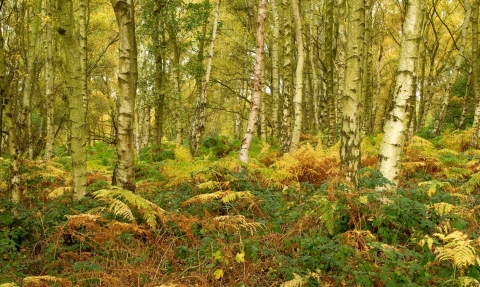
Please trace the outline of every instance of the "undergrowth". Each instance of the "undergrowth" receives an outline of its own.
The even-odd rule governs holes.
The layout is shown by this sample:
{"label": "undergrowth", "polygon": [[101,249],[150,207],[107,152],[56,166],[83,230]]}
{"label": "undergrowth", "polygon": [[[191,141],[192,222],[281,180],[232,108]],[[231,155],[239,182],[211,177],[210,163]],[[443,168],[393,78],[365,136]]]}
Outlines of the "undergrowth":
{"label": "undergrowth", "polygon": [[[70,157],[60,150],[52,161],[25,161],[25,184],[21,205],[9,203],[5,177],[0,188],[0,286],[476,286],[480,279],[479,194],[480,180],[480,154],[464,146],[468,131],[430,140],[414,137],[407,145],[401,183],[394,192],[380,191],[379,187],[391,184],[375,169],[380,135],[367,138],[362,142],[363,158],[359,189],[354,192],[341,175],[338,154],[338,145],[326,148],[319,137],[309,138],[296,152],[279,157],[277,148],[264,142],[256,142],[248,168],[238,172],[239,163],[233,151],[237,144],[224,138],[206,138],[199,158],[191,158],[188,148],[167,143],[154,155],[150,146],[142,150],[135,166],[138,190],[134,193],[110,185],[114,154],[113,148],[99,143],[88,149],[88,196],[80,202],[71,202]],[[6,172],[9,160],[1,160],[0,167]]]}

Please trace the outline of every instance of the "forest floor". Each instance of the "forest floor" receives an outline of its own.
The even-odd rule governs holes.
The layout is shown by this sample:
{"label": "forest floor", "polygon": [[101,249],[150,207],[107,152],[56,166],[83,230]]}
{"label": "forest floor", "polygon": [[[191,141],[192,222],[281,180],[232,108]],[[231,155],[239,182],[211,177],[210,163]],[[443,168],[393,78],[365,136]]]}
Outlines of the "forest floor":
{"label": "forest floor", "polygon": [[187,148],[166,143],[158,155],[152,156],[152,148],[145,148],[139,154],[136,165],[137,189],[134,193],[110,186],[110,180],[115,158],[113,147],[100,143],[88,148],[88,196],[80,202],[72,202],[70,188],[71,159],[62,149],[57,149],[55,158],[51,161],[25,161],[23,179],[26,183],[21,206],[9,203],[6,183],[8,158],[0,161],[3,177],[0,192],[0,286],[383,286],[479,286],[480,272],[479,200],[480,196],[480,151],[469,148],[470,131],[449,132],[432,139],[415,137],[407,144],[401,182],[393,192],[382,189],[390,184],[375,170],[381,135],[364,138],[362,145],[362,163],[360,188],[355,192],[343,178],[339,167],[338,144],[328,149],[322,143],[322,137],[304,137],[298,152],[280,157],[276,146],[256,141],[250,153],[251,158],[247,168],[239,173],[237,155],[239,142],[220,137],[205,139],[200,158],[192,158]]}

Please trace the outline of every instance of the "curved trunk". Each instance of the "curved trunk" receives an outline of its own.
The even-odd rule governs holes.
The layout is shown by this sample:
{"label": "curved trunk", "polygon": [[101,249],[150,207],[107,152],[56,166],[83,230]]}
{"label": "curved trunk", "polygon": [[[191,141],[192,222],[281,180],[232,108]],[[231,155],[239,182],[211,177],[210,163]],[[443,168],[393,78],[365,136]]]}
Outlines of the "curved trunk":
{"label": "curved trunk", "polygon": [[403,25],[400,56],[393,99],[393,106],[387,115],[384,127],[384,135],[381,144],[378,157],[379,165],[378,169],[386,179],[397,185],[399,181],[405,141],[406,139],[411,110],[408,105],[415,96],[416,86],[416,72],[418,58],[419,42],[422,32],[422,24],[424,16],[424,0],[412,0],[407,3],[405,19]]}
{"label": "curved trunk", "polygon": [[246,132],[243,139],[239,154],[239,160],[247,165],[249,158],[249,151],[253,137],[255,126],[257,120],[260,102],[261,102],[261,95],[263,87],[263,78],[262,80],[264,65],[264,27],[266,15],[266,0],[259,0],[259,5],[257,21],[256,44],[256,60],[254,70],[254,78],[252,86],[253,90],[251,110],[248,120]]}

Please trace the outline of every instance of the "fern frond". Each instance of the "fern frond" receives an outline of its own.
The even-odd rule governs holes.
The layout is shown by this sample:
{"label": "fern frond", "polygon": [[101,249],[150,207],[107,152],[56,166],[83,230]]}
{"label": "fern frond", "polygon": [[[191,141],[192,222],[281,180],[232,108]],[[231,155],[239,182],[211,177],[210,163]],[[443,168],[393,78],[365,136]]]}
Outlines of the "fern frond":
{"label": "fern frond", "polygon": [[240,192],[230,192],[223,196],[221,200],[223,203],[227,203],[235,201],[238,199],[243,198],[252,198],[255,196],[249,191],[244,191]]}
{"label": "fern frond", "polygon": [[453,187],[452,186],[450,182],[446,182],[433,180],[434,181],[430,181],[422,182],[418,183],[418,186],[428,186],[426,193],[431,198],[437,192],[437,188],[447,189],[451,189]]}
{"label": "fern frond", "polygon": [[216,188],[218,183],[219,182],[213,181],[208,181],[203,183],[197,184],[197,188],[198,188],[202,190],[206,189],[210,189],[211,190]]}
{"label": "fern frond", "polygon": [[463,189],[468,193],[470,194],[471,193],[477,188],[480,186],[480,172],[472,175],[470,179],[463,185],[462,184],[462,189]]}
{"label": "fern frond", "polygon": [[242,215],[227,215],[225,216],[219,216],[207,219],[202,225],[207,229],[214,229],[219,230],[239,232],[239,231],[244,230],[249,232],[253,235],[258,229],[263,229],[266,227],[262,223],[256,222],[248,219]]}
{"label": "fern frond", "polygon": [[433,246],[434,240],[430,236],[426,235],[418,242],[419,247],[423,248],[426,244],[428,248],[431,252],[433,250]]}
{"label": "fern frond", "polygon": [[308,277],[306,278],[303,277],[295,273],[293,273],[294,277],[293,279],[285,282],[280,285],[280,287],[299,287],[304,286],[307,282]]}
{"label": "fern frond", "polygon": [[334,229],[335,225],[336,217],[335,211],[337,207],[336,203],[329,201],[327,198],[323,197],[319,200],[315,202],[318,204],[318,209],[321,222],[325,225],[329,234],[332,235],[334,234]]}
{"label": "fern frond", "polygon": [[474,246],[472,246],[472,240],[468,240],[468,235],[462,232],[458,231],[454,231],[454,232],[447,235],[447,236],[435,234],[437,236],[442,240],[445,245],[436,249],[436,259],[439,261],[451,261],[457,268],[461,270],[465,269],[469,266],[475,264],[477,256],[476,255],[476,250]]}
{"label": "fern frond", "polygon": [[462,287],[466,287],[479,286],[480,284],[480,282],[476,279],[471,277],[463,276],[465,277],[460,277],[458,278],[459,286]]}
{"label": "fern frond", "polygon": [[442,174],[447,178],[462,179],[466,177],[471,175],[473,173],[468,169],[467,169],[460,167],[454,166],[450,166],[442,169]]}
{"label": "fern frond", "polygon": [[450,212],[456,207],[453,205],[445,202],[441,202],[439,203],[433,204],[432,207],[437,215],[441,217],[442,216],[450,214]]}
{"label": "fern frond", "polygon": [[18,285],[14,283],[2,283],[4,284],[0,284],[0,287],[18,287]]}
{"label": "fern frond", "polygon": [[48,194],[48,199],[52,199],[52,200],[62,196],[66,193],[69,192],[71,192],[71,187],[58,187]]}
{"label": "fern frond", "polygon": [[193,159],[191,155],[190,151],[187,147],[183,146],[177,146],[174,150],[175,158],[177,161],[182,162],[191,162]]}
{"label": "fern frond", "polygon": [[[148,226],[154,230],[157,226],[157,218],[162,220],[167,213],[167,212],[153,203],[145,199],[139,195],[117,187],[113,187],[110,189],[105,189],[99,190],[93,193],[94,197],[110,205],[110,210],[117,215],[124,217],[130,217],[131,212],[126,204],[129,204],[136,208],[143,217]],[[132,214],[130,218],[134,218]],[[125,203],[123,205],[119,202]]]}
{"label": "fern frond", "polygon": [[192,204],[197,203],[203,204],[210,201],[221,198],[228,192],[225,191],[216,191],[216,192],[204,194],[197,195],[187,200],[182,203],[182,206],[188,206]]}
{"label": "fern frond", "polygon": [[49,282],[62,283],[66,282],[66,279],[60,278],[57,277],[44,275],[45,276],[29,276],[24,278],[23,281],[23,286],[43,286]]}

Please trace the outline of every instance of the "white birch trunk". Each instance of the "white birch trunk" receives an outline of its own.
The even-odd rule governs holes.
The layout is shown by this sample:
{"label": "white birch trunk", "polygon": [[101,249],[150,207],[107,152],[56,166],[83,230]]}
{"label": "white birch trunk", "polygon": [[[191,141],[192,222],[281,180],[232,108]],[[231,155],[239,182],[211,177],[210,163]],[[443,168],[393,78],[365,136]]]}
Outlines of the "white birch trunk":
{"label": "white birch trunk", "polygon": [[455,65],[454,70],[450,75],[443,95],[442,104],[438,115],[435,121],[432,133],[433,136],[437,136],[439,134],[444,121],[448,106],[450,96],[457,78],[461,71],[461,67],[463,60],[469,24],[470,23],[471,5],[469,4],[469,0],[465,0],[466,10],[465,18],[461,30],[461,41],[458,53],[456,57]]}
{"label": "white birch trunk", "polygon": [[118,127],[116,151],[117,155],[117,160],[112,181],[113,184],[127,190],[135,191],[135,179],[134,165],[135,161],[134,130],[134,118],[135,102],[138,74],[137,69],[137,51],[135,31],[134,10],[134,4],[132,0],[110,0],[115,13],[119,30],[119,64],[118,83],[119,91],[117,101],[117,123]]}
{"label": "white birch trunk", "polygon": [[293,13],[295,25],[295,36],[297,47],[297,63],[295,75],[295,92],[293,100],[294,116],[294,124],[292,132],[292,138],[291,142],[290,151],[291,152],[295,151],[298,147],[300,139],[302,128],[302,119],[303,113],[302,109],[303,93],[303,69],[305,58],[302,30],[302,26],[301,22],[300,13],[297,0],[292,0],[291,5]]}
{"label": "white birch trunk", "polygon": [[399,181],[405,142],[408,129],[409,119],[411,115],[409,105],[412,97],[415,97],[416,85],[416,71],[418,58],[419,42],[421,38],[422,32],[424,13],[424,0],[412,0],[407,3],[405,19],[403,25],[400,56],[396,79],[396,83],[394,91],[393,107],[386,117],[386,121],[384,127],[384,134],[378,155],[379,165],[378,169],[386,179],[397,185]]}
{"label": "white birch trunk", "polygon": [[266,0],[259,0],[259,5],[257,21],[256,42],[256,60],[254,70],[254,79],[252,85],[253,92],[252,99],[251,109],[247,124],[247,129],[243,139],[239,154],[239,160],[247,165],[249,158],[249,151],[253,137],[255,126],[257,120],[260,102],[261,102],[261,95],[263,87],[263,80],[262,78],[264,66],[264,47],[265,35],[264,30],[266,14]]}

